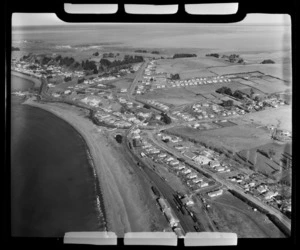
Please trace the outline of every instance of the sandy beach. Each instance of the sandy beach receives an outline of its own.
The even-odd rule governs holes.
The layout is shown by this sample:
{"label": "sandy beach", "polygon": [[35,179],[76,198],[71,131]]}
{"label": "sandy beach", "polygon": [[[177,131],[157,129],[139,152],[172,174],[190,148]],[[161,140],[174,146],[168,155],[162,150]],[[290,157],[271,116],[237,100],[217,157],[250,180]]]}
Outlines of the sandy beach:
{"label": "sandy beach", "polygon": [[70,123],[82,136],[85,140],[88,146],[93,159],[104,200],[107,230],[115,232],[119,237],[123,237],[125,232],[144,231],[163,230],[165,226],[165,220],[162,219],[162,215],[155,205],[155,202],[150,193],[150,185],[136,175],[134,171],[140,171],[133,168],[132,163],[128,157],[124,153],[120,153],[111,138],[106,135],[103,131],[99,132],[99,128],[86,118],[86,112],[82,111],[75,107],[69,105],[58,103],[45,104],[36,102],[28,98],[24,103],[25,104],[41,108],[50,112]]}

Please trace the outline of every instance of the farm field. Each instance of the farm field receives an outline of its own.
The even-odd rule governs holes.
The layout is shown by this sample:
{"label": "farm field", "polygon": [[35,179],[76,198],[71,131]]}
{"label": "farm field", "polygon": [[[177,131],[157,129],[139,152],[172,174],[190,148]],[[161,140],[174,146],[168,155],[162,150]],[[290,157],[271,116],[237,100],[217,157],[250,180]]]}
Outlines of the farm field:
{"label": "farm field", "polygon": [[231,151],[236,153],[242,150],[249,149],[263,145],[267,143],[272,142],[269,132],[262,128],[258,128],[253,124],[243,124],[245,125],[240,125],[222,128],[210,130],[201,131],[196,129],[186,127],[172,128],[168,130],[172,133],[188,138],[193,139],[218,148],[224,148]]}
{"label": "farm field", "polygon": [[218,75],[206,69],[207,67],[214,66],[226,66],[230,64],[213,58],[203,57],[198,57],[196,58],[187,58],[167,59],[161,60],[157,62],[157,71],[165,72],[170,74],[179,73],[181,79],[187,79],[195,77],[205,77]]}
{"label": "farm field", "polygon": [[253,87],[254,87],[267,94],[271,93],[282,92],[289,90],[286,85],[283,81],[276,78],[268,77],[263,77],[262,79],[260,78],[252,78],[246,81],[243,81],[243,84]]}
{"label": "farm field", "polygon": [[200,96],[200,97],[197,96],[193,93],[189,91],[184,88],[171,88],[166,90],[159,89],[161,90],[155,90],[151,92],[149,92],[143,95],[142,96],[143,99],[152,99],[168,104],[172,104],[175,106],[193,103],[198,101],[202,101],[205,99],[204,98]]}
{"label": "farm field", "polygon": [[255,123],[257,123],[264,126],[273,125],[278,128],[290,131],[292,131],[292,107],[289,105],[285,105],[277,108],[268,109],[263,111],[251,113],[248,114],[241,119],[244,121],[251,121]]}
{"label": "farm field", "polygon": [[225,232],[232,232],[237,233],[239,238],[261,238],[266,237],[275,238],[284,237],[281,231],[269,220],[267,216],[257,211],[255,213],[252,208],[245,203],[228,192],[225,192],[225,194],[207,201],[211,206],[208,210],[219,230]]}
{"label": "farm field", "polygon": [[173,73],[182,72],[186,70],[192,70],[204,68],[212,66],[226,66],[230,64],[214,58],[202,57],[191,57],[189,58],[185,58],[167,59],[161,60],[157,62],[157,69],[158,71],[162,71],[170,73]]}
{"label": "farm field", "polygon": [[256,150],[257,148],[249,150],[244,150],[238,153],[238,155],[239,155],[248,162],[252,164],[255,170],[259,172],[267,175],[271,177],[274,174],[278,171],[280,170],[280,166],[265,156],[260,153],[259,154]]}
{"label": "farm field", "polygon": [[[292,154],[291,149],[291,144],[289,143],[284,144],[280,144],[273,142],[274,143],[269,143],[256,148],[253,148],[249,150],[244,150],[240,152],[239,151],[239,155],[253,164],[256,170],[262,173],[264,173],[270,176],[274,175],[275,176],[280,179],[284,176],[278,172],[276,175],[276,170],[280,170],[280,161],[285,153]],[[257,153],[257,149],[258,149],[269,154],[270,150],[273,150],[274,154],[272,157],[272,160],[258,152]]]}
{"label": "farm field", "polygon": [[254,71],[259,71],[267,75],[270,75],[276,77],[280,79],[285,80],[291,83],[292,79],[291,64],[289,63],[285,63],[283,64],[261,64],[239,65],[232,65],[225,67],[213,67],[209,68],[209,70],[215,73],[220,75],[227,74],[238,73]]}

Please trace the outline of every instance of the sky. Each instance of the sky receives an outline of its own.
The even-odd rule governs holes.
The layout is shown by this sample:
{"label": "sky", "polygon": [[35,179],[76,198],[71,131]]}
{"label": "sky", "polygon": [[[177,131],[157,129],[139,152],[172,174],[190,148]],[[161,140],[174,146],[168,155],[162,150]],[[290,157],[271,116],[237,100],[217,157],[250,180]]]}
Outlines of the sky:
{"label": "sky", "polygon": [[[12,20],[12,26],[26,26],[59,25],[65,25],[69,24],[59,19],[56,14],[46,13],[13,13]],[[247,24],[257,24],[261,23],[268,24],[281,24],[290,25],[290,16],[283,14],[248,14],[244,20],[240,23]],[[210,4],[197,4],[199,5],[186,6],[186,10],[188,13],[195,14],[195,12],[201,12],[201,14],[207,14],[218,13],[216,14],[236,13],[238,5]],[[69,13],[115,13],[117,10],[117,5],[113,4],[102,4],[100,8],[96,5],[88,5],[81,6],[83,5],[65,4],[65,11]],[[148,5],[145,9],[144,5],[141,9],[139,6],[129,5],[125,7],[126,12],[130,13],[137,12],[144,14],[147,12],[150,13],[177,13],[177,5],[162,6],[158,6],[160,7]]]}

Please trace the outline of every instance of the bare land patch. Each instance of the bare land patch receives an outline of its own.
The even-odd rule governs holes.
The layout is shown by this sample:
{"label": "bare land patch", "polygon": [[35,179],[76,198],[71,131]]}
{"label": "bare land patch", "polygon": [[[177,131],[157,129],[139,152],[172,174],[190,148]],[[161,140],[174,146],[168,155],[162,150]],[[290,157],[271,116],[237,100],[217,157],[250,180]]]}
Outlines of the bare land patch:
{"label": "bare land patch", "polygon": [[[253,165],[255,170],[268,175],[274,177],[278,180],[285,178],[290,182],[286,177],[289,173],[285,173],[285,169],[287,169],[287,164],[282,164],[283,168],[280,167],[281,161],[284,157],[286,159],[292,155],[291,147],[291,143],[285,143],[283,144],[274,142],[270,143],[248,150],[244,150],[238,153],[242,157]],[[270,150],[275,154],[271,156],[271,159],[265,155],[270,155]],[[262,155],[259,151],[263,152]]]}
{"label": "bare land patch", "polygon": [[203,142],[208,145],[211,145],[218,148],[224,148],[233,152],[236,153],[242,150],[248,149],[262,145],[267,143],[272,142],[269,132],[262,128],[258,128],[252,124],[244,124],[240,125],[228,127],[202,131],[195,129],[187,127],[182,127],[172,128],[167,131],[169,131],[197,141]]}
{"label": "bare land patch", "polygon": [[174,106],[193,103],[195,102],[204,100],[203,96],[197,96],[192,92],[191,92],[184,88],[168,88],[170,89],[166,89],[162,90],[162,89],[152,91],[145,94],[141,96],[143,100],[144,99],[153,99],[163,103],[175,105]]}
{"label": "bare land patch", "polygon": [[258,211],[254,212],[251,207],[231,194],[227,192],[218,197],[212,199],[207,202],[211,204],[211,207],[207,210],[212,217],[216,225],[220,231],[229,232],[236,232],[239,238],[262,238],[269,237],[274,238],[281,237],[285,237],[281,231],[269,220],[267,216],[259,212]]}
{"label": "bare land patch", "polygon": [[259,71],[267,75],[270,75],[276,77],[280,79],[285,80],[291,83],[292,77],[291,69],[291,65],[290,63],[278,64],[261,64],[239,65],[232,65],[224,67],[210,67],[209,70],[217,74],[223,75],[225,74],[240,73],[254,71]]}
{"label": "bare land patch", "polygon": [[285,105],[277,108],[269,109],[258,112],[250,113],[243,117],[242,120],[245,121],[251,121],[255,123],[257,123],[263,126],[273,125],[278,128],[290,131],[292,131],[292,107],[289,105]]}
{"label": "bare land patch", "polygon": [[186,79],[196,77],[205,77],[212,76],[216,75],[216,74],[206,69],[207,67],[216,66],[226,66],[230,64],[213,58],[201,57],[197,57],[195,58],[187,58],[167,59],[161,60],[157,62],[157,71],[165,72],[168,73],[172,74],[179,73],[181,78],[182,79]]}

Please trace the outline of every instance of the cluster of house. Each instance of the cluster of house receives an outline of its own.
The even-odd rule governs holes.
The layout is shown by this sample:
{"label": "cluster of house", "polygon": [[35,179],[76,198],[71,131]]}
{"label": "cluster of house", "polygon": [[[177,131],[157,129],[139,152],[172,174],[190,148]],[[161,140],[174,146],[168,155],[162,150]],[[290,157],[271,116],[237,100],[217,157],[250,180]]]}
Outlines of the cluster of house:
{"label": "cluster of house", "polygon": [[174,110],[171,114],[177,117],[177,118],[184,119],[182,120],[189,122],[194,121],[197,119],[190,114],[186,112],[175,111]]}
{"label": "cluster of house", "polygon": [[[148,156],[155,161],[158,161],[166,164],[173,169],[176,173],[181,175],[185,179],[186,183],[189,187],[193,189],[197,189],[209,186],[207,178],[203,176],[198,173],[193,169],[187,166],[182,162],[176,159],[168,153],[161,150],[155,146],[148,140],[140,135],[140,131],[141,130],[137,129],[132,132],[132,137],[134,146],[139,146],[141,147],[140,153],[142,157]],[[137,139],[141,142],[137,145]],[[176,138],[175,139],[176,142]]]}
{"label": "cluster of house", "polygon": [[[175,145],[174,148],[179,151],[182,155],[193,161],[198,165],[207,165],[212,169],[217,172],[231,172],[230,168],[226,165],[225,164],[221,164],[214,156],[214,152],[211,150],[207,149],[199,150],[199,153],[196,154],[189,151],[189,147],[187,146],[179,145]],[[156,135],[159,137],[164,141],[167,140],[173,142],[173,143],[177,143],[182,141],[182,138],[174,136],[166,135],[162,135],[164,134],[160,133]]]}
{"label": "cluster of house", "polygon": [[281,106],[285,104],[285,102],[279,98],[273,97],[272,98],[268,98],[262,101],[258,101],[249,99],[247,99],[247,102],[243,104],[245,105],[243,107],[248,111],[254,111],[252,110],[258,111],[262,110],[264,107],[268,107],[277,108],[280,104]]}
{"label": "cluster of house", "polygon": [[199,119],[202,119],[213,118],[216,116],[227,116],[236,115],[237,113],[240,109],[238,108],[235,110],[230,111],[225,109],[219,105],[210,103],[196,103],[198,104],[194,104],[192,107],[193,112],[200,114],[196,117]]}
{"label": "cluster of house", "polygon": [[[18,62],[13,65],[12,64],[12,69],[18,72],[30,75],[31,76],[33,76],[37,78],[41,78],[43,76],[42,72],[44,72],[44,69],[41,68],[39,64],[31,63],[22,62]],[[30,66],[36,66],[36,69],[32,70],[34,69],[27,68]]]}
{"label": "cluster of house", "polygon": [[184,179],[187,185],[188,186],[193,189],[197,189],[206,187],[210,186],[207,178],[201,175],[193,169],[187,166],[183,163],[172,156],[164,152],[161,152],[161,153],[157,155],[157,158],[172,168],[176,173],[181,175]]}
{"label": "cluster of house", "polygon": [[155,68],[156,68],[155,64],[155,60],[152,60],[152,62],[151,60],[145,69],[144,74],[148,76],[149,76],[155,72]]}
{"label": "cluster of house", "polygon": [[[85,72],[81,71],[71,71],[73,72],[66,71],[60,66],[51,65],[45,66],[41,66],[40,64],[36,63],[31,63],[20,61],[13,63],[12,68],[13,70],[23,73],[28,74],[35,77],[40,78],[43,76],[47,77],[50,76],[54,78],[55,77],[83,77]],[[34,67],[34,69],[30,69],[30,67]]]}
{"label": "cluster of house", "polygon": [[268,186],[264,184],[258,184],[257,181],[256,181],[251,178],[243,176],[245,175],[239,174],[238,175],[229,177],[228,179],[233,182],[237,183],[244,191],[249,193],[253,195],[254,197],[258,198],[262,198],[265,200],[270,200],[279,194],[278,193],[276,190],[275,192],[270,190]]}
{"label": "cluster of house", "polygon": [[213,156],[213,152],[210,150],[205,149],[207,150],[202,150],[197,154],[187,151],[182,152],[183,155],[193,161],[199,166],[207,165],[212,170],[215,172],[229,172],[232,170],[226,165],[221,163]]}
{"label": "cluster of house", "polygon": [[224,76],[216,76],[218,77],[200,78],[196,78],[185,80],[166,80],[166,83],[158,84],[153,86],[153,88],[159,89],[164,88],[171,88],[180,87],[193,86],[210,84],[217,83],[228,82],[232,81],[229,79],[225,79]]}
{"label": "cluster of house", "polygon": [[[85,84],[96,84],[102,81],[107,81],[116,79],[116,77],[115,76],[99,77],[99,76],[92,79],[87,79],[82,82]],[[102,84],[99,86],[103,86]]]}
{"label": "cluster of house", "polygon": [[179,86],[185,86],[209,84],[218,83],[228,82],[232,81],[228,78],[228,79],[223,76],[215,76],[211,77],[195,78],[183,80],[172,80],[168,81],[169,85],[170,83],[172,87],[178,86],[179,83]]}
{"label": "cluster of house", "polygon": [[[102,100],[102,98],[98,96],[96,96],[90,95],[92,96],[87,96],[84,98],[80,100],[82,102],[90,106],[94,107],[98,107]],[[71,90],[66,90],[69,91]]]}
{"label": "cluster of house", "polygon": [[216,190],[208,193],[208,196],[212,198],[213,197],[215,197],[223,194],[223,189],[218,189],[220,190]]}
{"label": "cluster of house", "polygon": [[121,113],[115,112],[111,114],[105,113],[107,112],[101,111],[100,110],[96,112],[95,116],[98,120],[99,122],[103,122],[107,124],[115,127],[124,128],[128,128],[132,126],[132,123],[123,119],[123,117]]}
{"label": "cluster of house", "polygon": [[169,109],[170,108],[166,105],[159,102],[155,100],[150,100],[152,99],[146,101],[146,103],[150,105],[155,107],[164,111],[168,111]]}

